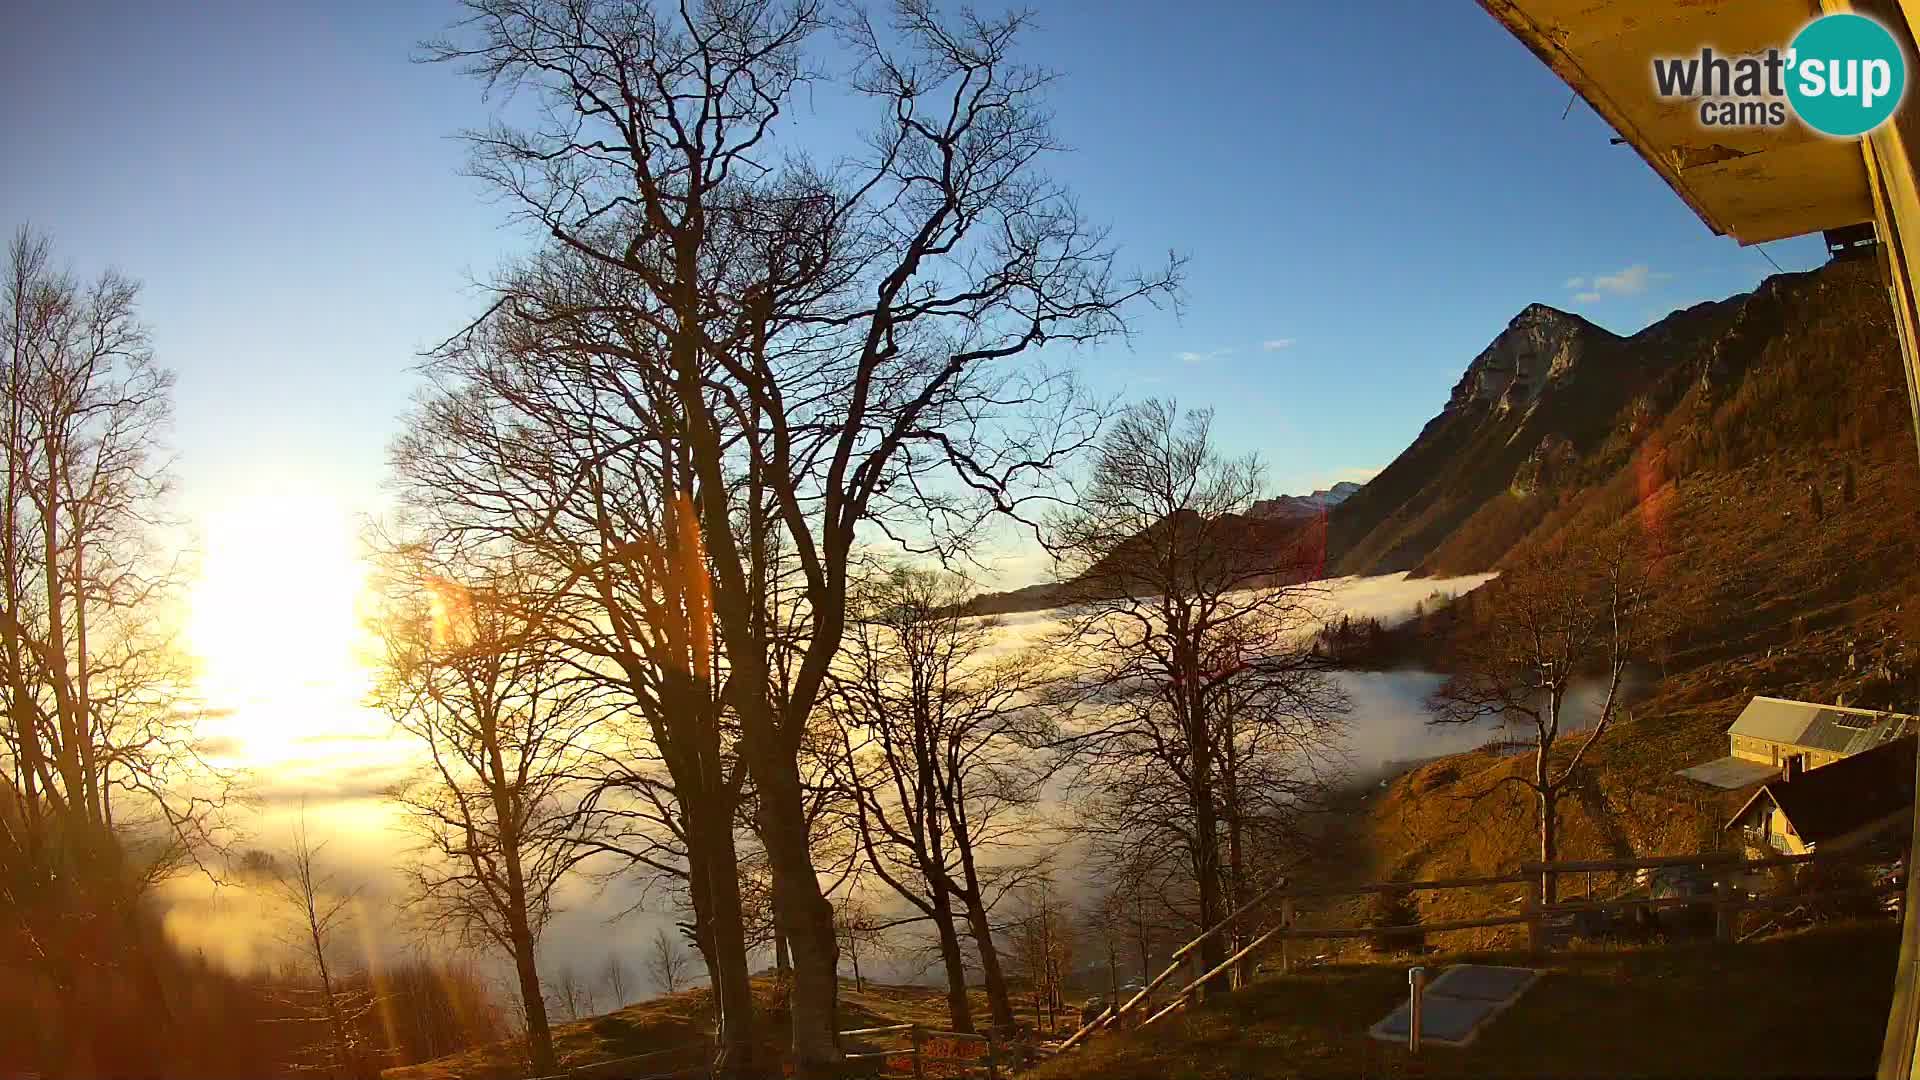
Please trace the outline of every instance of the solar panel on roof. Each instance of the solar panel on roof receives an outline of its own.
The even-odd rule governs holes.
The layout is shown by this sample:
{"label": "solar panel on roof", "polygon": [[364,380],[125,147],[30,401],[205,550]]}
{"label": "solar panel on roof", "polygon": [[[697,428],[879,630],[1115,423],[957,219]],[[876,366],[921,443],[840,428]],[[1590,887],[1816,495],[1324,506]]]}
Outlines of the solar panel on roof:
{"label": "solar panel on roof", "polygon": [[1829,719],[1838,726],[1854,730],[1861,730],[1872,726],[1877,723],[1879,718],[1872,714],[1865,714],[1832,712],[1828,714]]}

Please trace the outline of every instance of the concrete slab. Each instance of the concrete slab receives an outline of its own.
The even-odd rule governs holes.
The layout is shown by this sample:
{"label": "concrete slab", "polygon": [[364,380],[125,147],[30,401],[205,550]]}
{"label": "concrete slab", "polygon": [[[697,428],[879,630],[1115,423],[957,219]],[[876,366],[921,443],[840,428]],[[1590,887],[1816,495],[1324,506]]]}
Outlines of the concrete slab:
{"label": "concrete slab", "polygon": [[1726,756],[1687,769],[1679,770],[1678,775],[1719,788],[1730,790],[1744,787],[1764,781],[1776,775],[1778,770],[1768,764],[1730,756]]}
{"label": "concrete slab", "polygon": [[[1537,970],[1489,965],[1453,965],[1428,984],[1422,999],[1421,1036],[1423,1043],[1460,1048],[1469,1045],[1491,1020],[1513,1004],[1541,975]],[[1405,1043],[1410,1027],[1410,1004],[1404,1002],[1368,1030],[1371,1037],[1384,1041]]]}
{"label": "concrete slab", "polygon": [[1458,965],[1450,968],[1427,986],[1425,994],[1484,1001],[1503,1001],[1516,997],[1540,976],[1532,969],[1487,965]]}
{"label": "concrete slab", "polygon": [[[1496,1006],[1496,1002],[1428,996],[1423,999],[1422,1026],[1422,1041],[1448,1044],[1464,1044]],[[1377,1034],[1402,1042],[1407,1038],[1409,1024],[1408,1005],[1403,1004],[1377,1026]]]}

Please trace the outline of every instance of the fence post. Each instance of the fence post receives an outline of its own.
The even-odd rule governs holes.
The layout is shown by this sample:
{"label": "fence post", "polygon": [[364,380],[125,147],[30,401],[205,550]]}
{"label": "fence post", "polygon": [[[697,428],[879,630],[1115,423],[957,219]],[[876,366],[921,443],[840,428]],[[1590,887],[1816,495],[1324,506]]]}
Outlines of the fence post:
{"label": "fence post", "polygon": [[1723,869],[1715,884],[1715,941],[1722,943],[1731,942],[1734,938],[1734,912],[1731,906],[1732,894],[1731,867]]}
{"label": "fence post", "polygon": [[912,1070],[915,1080],[922,1080],[925,1074],[923,1057],[924,1053],[924,1041],[922,1029],[916,1024],[911,1027],[909,1032],[912,1049]]}
{"label": "fence post", "polygon": [[1425,980],[1425,967],[1416,966],[1409,969],[1409,982],[1410,986],[1408,1048],[1410,1054],[1418,1054],[1421,1047],[1421,1027],[1423,1020],[1423,1003]]}
{"label": "fence post", "polygon": [[998,1080],[997,1067],[997,1028],[989,1026],[987,1034],[987,1053],[986,1072],[987,1080]]}
{"label": "fence post", "polygon": [[1543,896],[1540,873],[1533,873],[1528,876],[1525,912],[1530,916],[1527,923],[1528,931],[1528,949],[1530,953],[1543,952],[1544,926]]}
{"label": "fence post", "polygon": [[1280,971],[1283,975],[1290,974],[1291,962],[1291,939],[1288,931],[1292,930],[1294,919],[1294,903],[1291,897],[1282,898],[1281,909],[1281,924],[1284,929],[1280,941]]}

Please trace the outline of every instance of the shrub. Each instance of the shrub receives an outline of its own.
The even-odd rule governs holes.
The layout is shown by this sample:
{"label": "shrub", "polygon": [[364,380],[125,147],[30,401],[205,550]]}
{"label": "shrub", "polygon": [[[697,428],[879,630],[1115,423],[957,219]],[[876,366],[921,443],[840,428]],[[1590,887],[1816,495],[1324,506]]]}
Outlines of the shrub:
{"label": "shrub", "polygon": [[1416,952],[1425,949],[1425,932],[1420,927],[1420,911],[1409,889],[1397,889],[1372,894],[1370,926],[1378,928],[1404,928],[1395,932],[1376,935],[1371,939],[1371,950],[1377,953]]}

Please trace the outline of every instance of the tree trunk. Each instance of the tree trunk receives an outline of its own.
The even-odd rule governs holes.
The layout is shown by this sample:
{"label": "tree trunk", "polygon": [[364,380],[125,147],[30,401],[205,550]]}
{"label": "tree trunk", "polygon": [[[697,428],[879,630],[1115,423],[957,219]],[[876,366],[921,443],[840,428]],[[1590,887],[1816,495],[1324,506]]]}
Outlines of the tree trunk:
{"label": "tree trunk", "polygon": [[834,1077],[841,1060],[837,1039],[838,942],[832,907],[822,894],[811,858],[808,830],[797,776],[792,769],[768,760],[765,746],[751,760],[759,793],[758,827],[771,869],[776,923],[786,940],[793,961],[793,979],[789,1005],[792,1020],[791,1047],[796,1078]]}
{"label": "tree trunk", "polygon": [[[1219,852],[1218,819],[1213,797],[1213,779],[1210,768],[1211,748],[1197,702],[1191,703],[1186,723],[1190,757],[1189,801],[1193,817],[1193,859],[1199,902],[1198,922],[1201,933],[1211,928],[1223,917]],[[1202,971],[1211,971],[1219,967],[1229,954],[1229,942],[1223,934],[1214,934],[1201,943],[1198,956]],[[1223,972],[1210,979],[1201,989],[1202,995],[1230,990],[1231,973]]]}
{"label": "tree trunk", "polygon": [[[1143,914],[1136,909],[1134,926],[1135,934],[1135,943],[1138,953],[1139,977],[1143,986],[1151,979],[1154,973],[1150,971],[1152,940],[1152,931]],[[1136,906],[1141,902],[1135,899]]]}
{"label": "tree trunk", "polygon": [[[83,730],[76,722],[77,712],[70,681],[71,671],[67,654],[66,621],[57,525],[60,505],[56,480],[49,480],[45,489],[47,503],[43,512],[46,606],[49,635],[45,645],[45,661],[54,698],[59,740],[56,757],[70,818],[67,827],[92,825],[85,817],[86,798],[79,753]],[[58,450],[50,434],[45,441],[48,477],[57,476]],[[89,838],[79,836],[81,851],[90,848]]]}
{"label": "tree trunk", "polygon": [[535,1075],[544,1077],[558,1071],[542,989],[537,972],[532,937],[523,916],[509,915],[509,929],[512,940],[515,966],[526,1022],[530,1064]]}
{"label": "tree trunk", "polygon": [[1119,989],[1117,957],[1118,953],[1117,946],[1113,938],[1109,936],[1106,943],[1107,960],[1109,969],[1110,1008],[1117,1009],[1119,1005]]}
{"label": "tree trunk", "polygon": [[983,981],[988,999],[992,1025],[997,1032],[1010,1033],[1015,1029],[1016,1021],[1011,1003],[1011,996],[993,937],[991,925],[974,869],[970,850],[962,847],[962,856],[968,887],[962,896],[970,931],[982,964]]}
{"label": "tree trunk", "polygon": [[[838,947],[832,907],[822,892],[811,856],[809,829],[797,766],[798,740],[791,729],[803,724],[815,696],[791,704],[794,715],[783,717],[768,698],[772,689],[765,637],[754,632],[754,614],[764,598],[749,595],[744,562],[732,531],[730,488],[720,470],[722,452],[704,411],[704,389],[689,359],[676,356],[677,386],[689,419],[688,433],[699,482],[700,517],[713,571],[712,609],[718,619],[727,655],[734,664],[728,682],[741,727],[739,746],[758,794],[757,831],[768,856],[777,932],[784,935],[795,967],[790,995],[791,1047],[796,1080],[834,1076],[841,1062],[837,1031]],[[840,626],[821,627],[819,641],[838,641]]]}
{"label": "tree trunk", "polygon": [[971,1034],[974,1030],[967,988],[963,954],[955,927],[951,899],[946,890],[936,885],[933,891],[934,920],[947,981],[950,1018],[953,1031]]}
{"label": "tree trunk", "polygon": [[[1227,743],[1228,755],[1222,783],[1228,815],[1228,880],[1229,894],[1226,905],[1230,911],[1238,911],[1249,898],[1243,843],[1243,827],[1236,783],[1236,768],[1230,735]],[[1253,960],[1249,955],[1242,958],[1230,972],[1233,987],[1239,988],[1250,983]],[[1251,937],[1242,920],[1237,920],[1227,933],[1231,951],[1238,952]]]}
{"label": "tree trunk", "polygon": [[716,1056],[712,1075],[723,1078],[749,1073],[753,1066],[754,1008],[739,890],[738,867],[731,812],[723,815],[708,803],[716,800],[708,795],[689,830],[700,836],[704,855],[699,862],[702,880],[695,887],[705,895],[707,933],[710,948],[709,975],[717,1006]]}
{"label": "tree trunk", "polygon": [[[482,737],[492,773],[490,785],[499,837],[500,859],[505,871],[505,918],[527,1021],[529,1051],[534,1075],[549,1075],[558,1070],[542,988],[537,973],[534,933],[528,918],[527,893],[519,843],[519,820],[496,729],[489,723],[483,730]],[[478,863],[479,856],[471,851],[468,857]]]}

